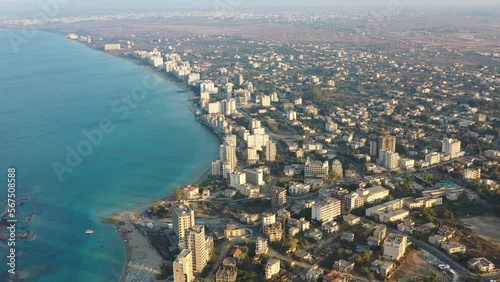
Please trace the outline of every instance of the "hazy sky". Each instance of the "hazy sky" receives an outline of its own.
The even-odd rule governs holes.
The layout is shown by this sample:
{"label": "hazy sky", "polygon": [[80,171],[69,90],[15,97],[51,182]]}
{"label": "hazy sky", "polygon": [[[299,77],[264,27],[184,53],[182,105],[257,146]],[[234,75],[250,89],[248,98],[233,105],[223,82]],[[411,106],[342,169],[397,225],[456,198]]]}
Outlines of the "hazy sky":
{"label": "hazy sky", "polygon": [[213,9],[222,3],[236,9],[243,9],[249,7],[255,8],[258,7],[344,7],[369,8],[376,6],[383,8],[392,2],[399,2],[401,7],[430,6],[477,6],[494,5],[500,8],[500,0],[0,0],[0,11],[15,10],[21,9],[25,11],[41,9],[38,2],[49,2],[58,1],[65,4],[61,5],[63,10],[96,9]]}

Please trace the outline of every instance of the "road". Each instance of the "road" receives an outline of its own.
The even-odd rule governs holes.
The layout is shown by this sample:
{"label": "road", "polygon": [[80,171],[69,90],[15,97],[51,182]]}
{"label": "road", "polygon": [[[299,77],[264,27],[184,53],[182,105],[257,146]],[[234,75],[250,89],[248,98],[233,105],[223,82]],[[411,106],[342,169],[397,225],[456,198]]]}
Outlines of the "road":
{"label": "road", "polygon": [[[469,271],[453,260],[445,254],[443,253],[439,250],[430,245],[411,236],[408,236],[408,240],[413,244],[420,246],[421,248],[429,253],[438,259],[445,264],[447,264],[459,275],[458,280],[459,281],[465,281],[469,273]],[[387,228],[393,232],[394,232],[394,229]]]}
{"label": "road", "polygon": [[[387,226],[388,231],[399,234],[408,236],[408,240],[413,244],[420,246],[424,250],[431,254],[445,264],[450,265],[450,268],[454,270],[459,276],[458,281],[465,281],[467,277],[470,272],[465,268],[453,260],[445,254],[436,248],[429,244],[425,242],[419,240],[409,235],[391,227]],[[366,218],[362,217],[363,222],[373,224],[373,222]]]}

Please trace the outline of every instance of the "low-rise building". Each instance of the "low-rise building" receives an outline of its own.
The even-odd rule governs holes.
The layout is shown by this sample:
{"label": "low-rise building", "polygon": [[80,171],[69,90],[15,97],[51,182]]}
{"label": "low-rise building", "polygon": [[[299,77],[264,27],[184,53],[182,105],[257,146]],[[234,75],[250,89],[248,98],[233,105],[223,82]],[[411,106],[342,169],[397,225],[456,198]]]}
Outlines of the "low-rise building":
{"label": "low-rise building", "polygon": [[422,208],[427,208],[435,206],[442,205],[442,197],[422,197],[420,198],[405,198],[404,200],[404,204],[407,208],[411,209]]}
{"label": "low-rise building", "polygon": [[404,202],[402,199],[397,199],[392,201],[376,206],[366,209],[366,216],[372,216],[377,218],[381,222],[394,222],[402,220],[409,216],[409,211],[404,209],[403,210]]}
{"label": "low-rise building", "polygon": [[374,202],[378,200],[381,200],[389,196],[389,190],[386,189],[381,186],[373,186],[375,187],[365,188],[360,188],[355,191],[361,196],[364,197],[366,203],[370,203]]}
{"label": "low-rise building", "polygon": [[260,196],[260,188],[261,187],[250,184],[246,183],[248,184],[244,184],[240,185],[238,191],[243,195],[249,198],[256,198]]}
{"label": "low-rise building", "polygon": [[384,276],[384,277],[388,277],[393,270],[394,270],[396,266],[394,263],[380,260],[376,260],[371,264],[370,269],[372,271],[378,273]]}
{"label": "low-rise building", "polygon": [[343,221],[350,225],[356,225],[361,223],[361,218],[357,216],[350,214],[348,215],[344,215],[343,217]]}
{"label": "low-rise building", "polygon": [[265,267],[265,279],[269,280],[270,279],[274,276],[280,273],[280,260],[272,258],[267,262],[267,263]]}
{"label": "low-rise building", "polygon": [[349,261],[343,260],[336,260],[333,265],[333,269],[344,273],[350,273],[354,268],[355,264]]}
{"label": "low-rise building", "polygon": [[350,275],[343,273],[341,273],[335,270],[334,270],[329,273],[323,276],[322,278],[322,282],[345,282],[350,281]]}
{"label": "low-rise building", "polygon": [[327,233],[332,234],[337,232],[340,230],[340,226],[334,221],[329,221],[331,222],[324,223],[321,227],[322,231]]}
{"label": "low-rise building", "polygon": [[316,265],[315,265],[307,271],[306,275],[305,280],[309,282],[315,282],[325,273],[324,269],[321,268]]}
{"label": "low-rise building", "polygon": [[227,224],[224,230],[224,237],[227,239],[231,238],[235,238],[242,237],[246,235],[246,232],[244,228],[240,228],[235,225],[231,224]]}
{"label": "low-rise building", "polygon": [[465,168],[463,177],[464,179],[473,180],[480,179],[481,177],[481,168],[475,168],[477,169],[469,168],[467,169],[466,170]]}
{"label": "low-rise building", "polygon": [[305,178],[326,178],[328,175],[329,169],[329,165],[328,161],[320,162],[322,161],[312,161],[308,158],[306,161],[304,168],[304,172]]}
{"label": "low-rise building", "polygon": [[225,267],[223,266],[218,269],[216,273],[216,277],[215,282],[235,282],[237,277],[237,268],[233,267]]}
{"label": "low-rise building", "polygon": [[343,232],[340,237],[340,240],[349,242],[353,242],[355,238],[355,234],[350,232]]}
{"label": "low-rise building", "polygon": [[494,271],[495,270],[495,266],[492,262],[487,259],[483,257],[478,257],[480,258],[474,258],[468,261],[468,264],[469,268],[482,272],[489,273]]}
{"label": "low-rise building", "polygon": [[292,195],[303,195],[309,193],[311,186],[307,184],[295,183],[290,183],[289,190],[289,194]]}
{"label": "low-rise building", "polygon": [[450,255],[456,253],[465,253],[466,251],[466,246],[458,242],[445,242],[441,244],[441,247]]}
{"label": "low-rise building", "polygon": [[256,254],[264,254],[268,252],[268,241],[266,238],[262,237],[259,236],[256,241],[256,251],[255,249]]}

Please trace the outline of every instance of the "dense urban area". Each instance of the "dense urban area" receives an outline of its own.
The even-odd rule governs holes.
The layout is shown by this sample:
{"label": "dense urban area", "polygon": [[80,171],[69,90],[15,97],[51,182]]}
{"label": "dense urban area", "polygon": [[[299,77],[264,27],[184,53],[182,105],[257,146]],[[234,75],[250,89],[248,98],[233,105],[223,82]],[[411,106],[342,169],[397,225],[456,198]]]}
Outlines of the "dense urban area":
{"label": "dense urban area", "polygon": [[[496,267],[500,265],[500,192],[499,188],[500,54],[498,12],[446,11],[438,12],[406,11],[396,6],[383,11],[317,12],[240,12],[234,11],[119,14],[55,19],[39,22],[17,20],[1,20],[6,25],[39,24],[45,29],[149,68],[180,86],[197,120],[220,137],[219,157],[197,183],[175,189],[171,199],[158,199],[130,219],[136,228],[148,238],[164,261],[154,277],[159,280],[180,281],[415,281],[497,281],[500,277]],[[139,271],[130,260],[127,272]]]}

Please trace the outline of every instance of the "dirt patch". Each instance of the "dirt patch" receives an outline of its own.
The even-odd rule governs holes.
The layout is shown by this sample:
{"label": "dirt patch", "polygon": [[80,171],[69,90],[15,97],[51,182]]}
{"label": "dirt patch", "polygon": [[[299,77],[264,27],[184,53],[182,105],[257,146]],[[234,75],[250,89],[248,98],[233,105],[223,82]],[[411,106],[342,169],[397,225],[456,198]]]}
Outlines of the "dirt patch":
{"label": "dirt patch", "polygon": [[497,248],[500,248],[500,219],[496,217],[492,216],[481,216],[475,217],[465,218],[461,219],[462,223],[467,227],[474,231],[478,236],[491,243],[495,244]]}
{"label": "dirt patch", "polygon": [[411,250],[407,255],[406,259],[393,275],[390,280],[391,281],[411,282],[412,281],[422,281],[426,278],[428,278],[434,273],[437,275],[438,281],[450,281],[447,277],[436,269],[434,267],[426,258],[422,256],[423,252],[415,250]]}

